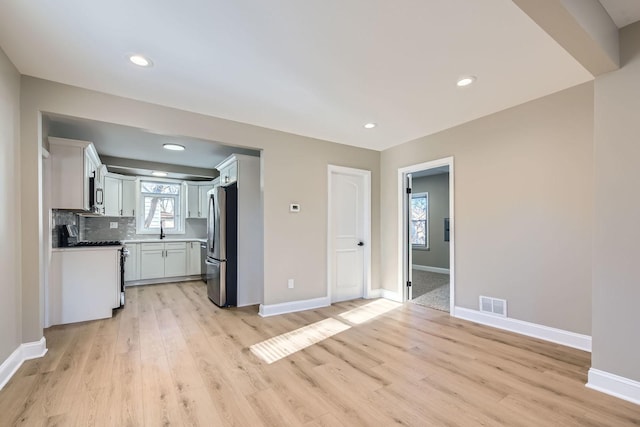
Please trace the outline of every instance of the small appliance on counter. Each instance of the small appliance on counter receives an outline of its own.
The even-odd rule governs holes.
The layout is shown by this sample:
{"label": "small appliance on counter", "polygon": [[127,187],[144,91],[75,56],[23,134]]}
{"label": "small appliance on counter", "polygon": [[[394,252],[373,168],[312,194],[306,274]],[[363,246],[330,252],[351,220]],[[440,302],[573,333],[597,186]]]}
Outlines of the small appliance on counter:
{"label": "small appliance on counter", "polygon": [[78,230],[76,225],[65,224],[60,226],[59,226],[58,230],[59,236],[60,247],[67,247],[75,245],[77,241],[78,235]]}

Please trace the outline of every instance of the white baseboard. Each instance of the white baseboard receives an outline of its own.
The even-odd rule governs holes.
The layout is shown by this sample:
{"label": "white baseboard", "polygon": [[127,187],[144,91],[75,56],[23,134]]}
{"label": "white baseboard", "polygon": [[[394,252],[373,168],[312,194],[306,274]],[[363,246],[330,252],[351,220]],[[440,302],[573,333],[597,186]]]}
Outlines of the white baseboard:
{"label": "white baseboard", "polygon": [[39,341],[21,344],[0,366],[0,390],[1,390],[22,365],[24,361],[44,356],[47,351],[46,344],[46,340],[43,336]]}
{"label": "white baseboard", "polygon": [[389,300],[402,303],[404,302],[401,294],[397,292],[388,290],[386,289],[381,289],[381,297]]}
{"label": "white baseboard", "polygon": [[331,302],[329,296],[323,297],[282,303],[266,305],[261,303],[259,310],[259,316],[265,317],[313,309],[330,306]]}
{"label": "white baseboard", "polygon": [[367,292],[364,298],[367,299],[371,299],[380,298],[382,295],[382,291],[384,290],[377,288],[379,289],[372,289]]}
{"label": "white baseboard", "polygon": [[618,398],[640,405],[640,382],[623,377],[603,371],[597,369],[591,368],[588,373],[588,382],[585,387],[587,387]]}
{"label": "white baseboard", "polygon": [[421,271],[425,271],[444,274],[450,274],[450,269],[446,268],[433,267],[413,264],[411,268],[417,270]]}
{"label": "white baseboard", "polygon": [[591,352],[591,347],[592,341],[591,336],[581,334],[537,324],[511,318],[500,317],[475,310],[459,307],[455,307],[453,315],[454,317],[509,331],[575,348],[585,351]]}

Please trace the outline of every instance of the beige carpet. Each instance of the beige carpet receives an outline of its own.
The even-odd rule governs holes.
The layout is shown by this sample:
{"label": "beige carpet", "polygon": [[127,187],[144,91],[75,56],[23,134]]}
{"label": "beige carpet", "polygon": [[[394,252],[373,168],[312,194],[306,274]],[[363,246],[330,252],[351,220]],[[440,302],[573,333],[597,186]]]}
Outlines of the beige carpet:
{"label": "beige carpet", "polygon": [[439,310],[449,312],[450,306],[450,296],[449,275],[418,270],[412,270],[413,279],[412,284],[413,299],[411,300],[413,303],[425,306]]}

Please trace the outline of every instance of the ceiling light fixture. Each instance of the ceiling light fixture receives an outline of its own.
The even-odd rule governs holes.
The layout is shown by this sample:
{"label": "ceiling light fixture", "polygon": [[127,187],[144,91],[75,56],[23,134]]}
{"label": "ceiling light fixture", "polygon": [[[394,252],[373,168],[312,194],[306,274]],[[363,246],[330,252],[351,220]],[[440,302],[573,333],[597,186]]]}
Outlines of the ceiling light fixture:
{"label": "ceiling light fixture", "polygon": [[167,172],[157,171],[153,171],[152,174],[154,176],[161,177],[165,177],[169,174]]}
{"label": "ceiling light fixture", "polygon": [[465,76],[467,77],[460,78],[457,82],[457,86],[460,87],[465,87],[470,85],[476,81],[476,77],[474,76]]}
{"label": "ceiling light fixture", "polygon": [[376,127],[378,125],[375,123],[366,123],[364,126],[364,128],[368,129],[372,129]]}
{"label": "ceiling light fixture", "polygon": [[141,67],[151,67],[153,64],[151,60],[139,54],[129,55],[129,60],[134,64]]}
{"label": "ceiling light fixture", "polygon": [[184,151],[185,149],[185,147],[183,145],[168,143],[167,144],[163,144],[163,148],[168,150],[177,151]]}

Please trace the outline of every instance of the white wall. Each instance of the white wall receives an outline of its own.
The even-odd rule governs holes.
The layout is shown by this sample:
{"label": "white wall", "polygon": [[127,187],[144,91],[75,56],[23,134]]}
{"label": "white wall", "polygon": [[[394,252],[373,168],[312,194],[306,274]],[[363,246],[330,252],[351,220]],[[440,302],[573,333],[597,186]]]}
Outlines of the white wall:
{"label": "white wall", "polygon": [[[188,112],[23,76],[22,81],[22,158],[23,176],[22,191],[27,197],[23,202],[23,254],[30,256],[33,263],[23,265],[24,282],[25,340],[38,340],[42,333],[39,315],[41,296],[38,273],[32,266],[37,265],[39,233],[38,228],[38,168],[40,152],[38,118],[39,111],[54,113],[137,127],[171,134],[182,135],[217,141],[229,145],[262,149],[264,197],[264,303],[270,304],[315,298],[326,295],[327,237],[327,164],[372,170],[372,224],[379,224],[379,152],[314,139]],[[379,227],[372,229],[372,262],[373,288],[378,287],[379,249]],[[290,214],[287,207],[293,202],[301,203],[301,213]],[[295,289],[287,289],[287,278],[295,278]]]}
{"label": "white wall", "polygon": [[19,170],[20,116],[20,75],[1,49],[0,52],[0,207],[0,255],[0,364],[21,344],[20,291],[20,241],[19,237],[20,223]]}
{"label": "white wall", "polygon": [[593,83],[588,83],[383,151],[381,159],[381,211],[382,271],[381,282],[385,288],[396,290],[399,285],[398,202],[397,172],[399,168],[450,156],[454,156],[455,208],[455,268],[456,306],[478,310],[478,295],[507,299],[509,306],[509,317],[584,334],[591,333],[591,265],[593,162]]}
{"label": "white wall", "polygon": [[593,349],[592,366],[597,369],[635,380],[640,382],[640,339],[638,331],[640,324],[640,273],[638,265],[640,258],[640,33],[640,22],[621,29],[621,70],[597,77],[595,85],[595,212],[593,256]]}

